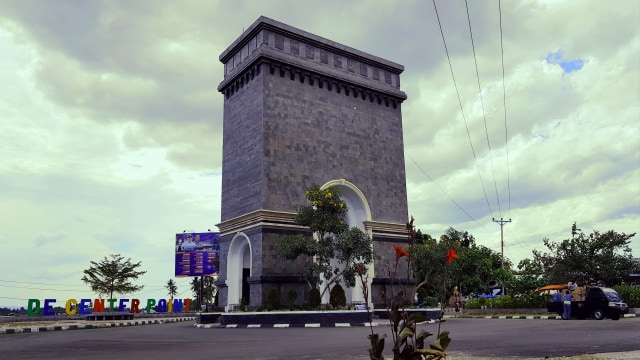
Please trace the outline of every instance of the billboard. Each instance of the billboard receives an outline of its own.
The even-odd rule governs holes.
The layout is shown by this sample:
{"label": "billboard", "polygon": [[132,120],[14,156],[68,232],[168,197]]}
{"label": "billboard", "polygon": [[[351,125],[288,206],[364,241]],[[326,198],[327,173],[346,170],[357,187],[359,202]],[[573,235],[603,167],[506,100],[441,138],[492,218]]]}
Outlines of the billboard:
{"label": "billboard", "polygon": [[206,276],[217,275],[218,271],[219,247],[220,233],[216,232],[207,232],[203,233],[182,233],[176,234],[175,243],[175,277]]}

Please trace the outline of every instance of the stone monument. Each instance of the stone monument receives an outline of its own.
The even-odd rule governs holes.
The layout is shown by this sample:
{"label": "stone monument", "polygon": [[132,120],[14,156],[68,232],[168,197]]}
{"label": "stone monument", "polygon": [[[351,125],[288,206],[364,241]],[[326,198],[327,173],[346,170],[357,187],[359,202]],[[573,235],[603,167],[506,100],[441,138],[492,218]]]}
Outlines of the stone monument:
{"label": "stone monument", "polygon": [[[306,231],[294,223],[296,206],[306,204],[305,190],[314,184],[340,187],[349,210],[347,220],[351,226],[356,226],[371,236],[375,252],[381,257],[370,269],[370,301],[381,303],[380,290],[389,284],[386,268],[387,260],[394,260],[392,244],[406,244],[407,201],[401,106],[407,95],[399,89],[403,66],[312,34],[265,17],[260,17],[219,56],[224,66],[224,78],[218,87],[224,98],[222,189],[220,233],[219,306],[229,308],[243,303],[250,307],[260,307],[270,289],[277,288],[283,300],[291,289],[297,293],[297,304],[308,302],[308,286],[279,256],[273,245],[279,237]],[[348,304],[363,301],[361,288],[346,289]]]}

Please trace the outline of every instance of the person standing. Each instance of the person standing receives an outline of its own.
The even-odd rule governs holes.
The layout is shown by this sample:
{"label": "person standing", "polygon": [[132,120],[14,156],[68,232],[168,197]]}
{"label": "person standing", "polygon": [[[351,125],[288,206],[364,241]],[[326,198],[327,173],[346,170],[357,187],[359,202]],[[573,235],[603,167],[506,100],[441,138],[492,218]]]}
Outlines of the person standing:
{"label": "person standing", "polygon": [[566,292],[564,296],[563,309],[564,307],[563,319],[568,320],[570,319],[571,315],[571,302],[572,296],[570,291],[566,289]]}

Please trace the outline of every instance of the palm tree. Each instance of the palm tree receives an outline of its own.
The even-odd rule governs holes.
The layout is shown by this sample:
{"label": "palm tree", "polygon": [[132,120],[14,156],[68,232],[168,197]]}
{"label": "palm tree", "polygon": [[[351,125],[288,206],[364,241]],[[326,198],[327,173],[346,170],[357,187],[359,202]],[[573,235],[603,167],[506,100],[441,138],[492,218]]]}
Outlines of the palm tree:
{"label": "palm tree", "polygon": [[193,277],[191,284],[191,289],[193,292],[195,300],[196,308],[201,309],[203,305],[207,305],[207,310],[211,302],[214,301],[217,292],[217,288],[215,285],[215,277],[209,276],[203,276],[199,277]]}
{"label": "palm tree", "polygon": [[177,294],[177,290],[178,290],[176,283],[172,280],[174,279],[169,279],[166,285],[164,286],[166,287],[168,291],[168,296],[169,294],[170,298],[174,298]]}

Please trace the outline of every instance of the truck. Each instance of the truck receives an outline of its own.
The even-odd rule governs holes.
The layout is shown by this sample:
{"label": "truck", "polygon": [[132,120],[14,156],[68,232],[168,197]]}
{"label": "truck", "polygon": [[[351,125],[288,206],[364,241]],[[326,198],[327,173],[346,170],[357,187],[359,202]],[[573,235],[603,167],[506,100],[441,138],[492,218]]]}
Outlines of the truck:
{"label": "truck", "polygon": [[[614,320],[619,320],[621,316],[629,311],[628,306],[615,290],[607,287],[589,286],[574,286],[570,291],[572,295],[571,308],[571,316],[581,320],[590,317],[600,320],[607,318]],[[550,285],[539,289],[547,292],[556,291],[547,303],[547,308],[548,312],[556,313],[562,316],[564,311],[563,302],[565,292],[569,289],[569,285]]]}

